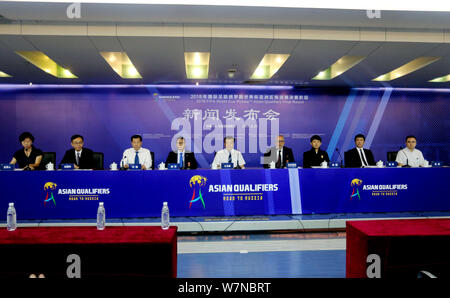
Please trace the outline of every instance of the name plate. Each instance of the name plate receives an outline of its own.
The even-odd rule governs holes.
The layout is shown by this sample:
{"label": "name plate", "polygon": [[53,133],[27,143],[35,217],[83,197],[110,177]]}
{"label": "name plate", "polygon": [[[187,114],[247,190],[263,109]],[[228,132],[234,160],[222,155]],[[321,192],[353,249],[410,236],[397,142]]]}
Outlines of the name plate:
{"label": "name plate", "polygon": [[297,168],[297,166],[298,168],[297,163],[293,162],[289,162],[288,164],[287,162],[287,168]]}
{"label": "name plate", "polygon": [[180,164],[176,163],[169,163],[168,165],[168,169],[171,170],[179,170],[180,168]]}
{"label": "name plate", "polygon": [[397,162],[393,161],[395,162],[388,162],[386,163],[386,167],[390,168],[397,167]]}
{"label": "name plate", "polygon": [[340,164],[337,162],[331,162],[330,164],[330,168],[340,168]]}
{"label": "name plate", "polygon": [[129,169],[132,170],[141,170],[141,165],[139,164],[129,164]]}
{"label": "name plate", "polygon": [[74,164],[61,164],[61,169],[66,170],[73,170],[74,168]]}
{"label": "name plate", "polygon": [[0,170],[6,171],[10,171],[14,170],[15,166],[16,165],[8,164],[0,164]]}
{"label": "name plate", "polygon": [[431,162],[432,167],[442,167],[442,161],[432,161],[432,164]]}
{"label": "name plate", "polygon": [[232,169],[234,168],[234,164],[232,163],[222,163],[221,166],[222,169]]}

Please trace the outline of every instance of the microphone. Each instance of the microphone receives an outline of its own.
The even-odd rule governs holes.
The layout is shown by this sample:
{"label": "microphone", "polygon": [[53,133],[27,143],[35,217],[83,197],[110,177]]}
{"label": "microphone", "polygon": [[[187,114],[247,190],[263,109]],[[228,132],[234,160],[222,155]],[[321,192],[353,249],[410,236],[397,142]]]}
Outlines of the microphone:
{"label": "microphone", "polygon": [[233,169],[241,169],[239,165],[239,155],[237,155],[237,161],[236,159],[237,162],[237,166]]}
{"label": "microphone", "polygon": [[126,158],[126,156],[124,155],[120,162],[120,165],[121,169],[124,169],[124,161]]}
{"label": "microphone", "polygon": [[341,168],[345,167],[343,165],[343,160],[339,149],[337,148],[336,147],[336,152],[338,152],[340,159],[340,164]]}
{"label": "microphone", "polygon": [[403,150],[401,150],[405,156],[406,158],[406,165],[402,166],[405,167],[411,167],[408,162],[408,158],[406,154]]}

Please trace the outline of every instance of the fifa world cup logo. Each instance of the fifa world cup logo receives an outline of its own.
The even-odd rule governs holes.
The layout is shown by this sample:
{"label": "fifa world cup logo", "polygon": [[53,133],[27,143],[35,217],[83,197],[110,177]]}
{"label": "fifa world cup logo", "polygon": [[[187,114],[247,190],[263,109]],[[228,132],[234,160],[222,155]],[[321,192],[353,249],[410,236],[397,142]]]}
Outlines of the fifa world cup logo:
{"label": "fifa world cup logo", "polygon": [[[200,200],[203,206],[203,209],[205,209],[205,205],[201,190],[206,184],[207,178],[203,177],[199,175],[194,175],[190,180],[189,184],[192,189],[193,189],[193,194],[191,199],[190,202],[189,208],[191,208],[192,204],[193,203]],[[198,193],[198,195],[196,198],[196,193]]]}
{"label": "fifa world cup logo", "polygon": [[[357,196],[360,201],[360,196],[358,186],[361,186],[362,184],[362,180],[358,179],[353,179],[351,182],[351,187],[353,187],[353,191],[351,196],[350,199],[351,199],[356,196]],[[356,188],[356,192],[355,190]]]}
{"label": "fifa world cup logo", "polygon": [[51,191],[55,191],[57,186],[58,185],[52,182],[47,182],[44,186],[44,191],[48,192],[47,193],[46,196],[44,203],[45,206],[46,202],[53,201],[54,205],[56,205],[55,198],[54,200],[53,192]]}

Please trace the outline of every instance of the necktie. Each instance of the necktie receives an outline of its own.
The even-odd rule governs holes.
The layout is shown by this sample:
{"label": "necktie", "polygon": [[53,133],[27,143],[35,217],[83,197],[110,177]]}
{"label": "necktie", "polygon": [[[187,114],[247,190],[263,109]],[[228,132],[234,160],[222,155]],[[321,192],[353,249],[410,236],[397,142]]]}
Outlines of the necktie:
{"label": "necktie", "polygon": [[138,151],[136,151],[135,160],[134,164],[139,165],[140,164],[139,160]]}
{"label": "necktie", "polygon": [[80,155],[80,154],[78,151],[76,154],[76,164],[79,165]]}
{"label": "necktie", "polygon": [[281,155],[281,150],[279,150],[278,153],[278,159],[276,164],[276,168],[281,168],[281,161],[282,163],[281,158],[282,160]]}
{"label": "necktie", "polygon": [[232,158],[231,151],[229,152],[228,163],[231,163],[232,162]]}
{"label": "necktie", "polygon": [[365,158],[362,150],[364,149],[359,149],[360,151],[361,158],[364,166],[368,166],[368,164]]}
{"label": "necktie", "polygon": [[180,168],[183,168],[183,155],[180,151],[179,156],[179,160]]}

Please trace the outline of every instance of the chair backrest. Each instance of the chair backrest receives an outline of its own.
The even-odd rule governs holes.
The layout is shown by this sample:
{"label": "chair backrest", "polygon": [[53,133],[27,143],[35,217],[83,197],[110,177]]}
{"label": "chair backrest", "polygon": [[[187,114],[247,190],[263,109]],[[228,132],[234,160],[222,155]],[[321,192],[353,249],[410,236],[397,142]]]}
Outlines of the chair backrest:
{"label": "chair backrest", "polygon": [[156,164],[155,156],[154,152],[150,152],[152,161],[152,170],[156,169],[155,168],[155,162]]}
{"label": "chair backrest", "polygon": [[95,152],[93,153],[94,165],[94,169],[97,170],[103,170],[104,168],[104,154],[101,152]]}
{"label": "chair backrest", "polygon": [[395,151],[393,152],[387,152],[387,161],[388,161],[392,162],[396,160],[397,152]]}
{"label": "chair backrest", "polygon": [[56,152],[43,152],[43,156],[40,164],[39,167],[40,170],[46,170],[46,165],[51,162],[54,166],[55,170],[56,168]]}

